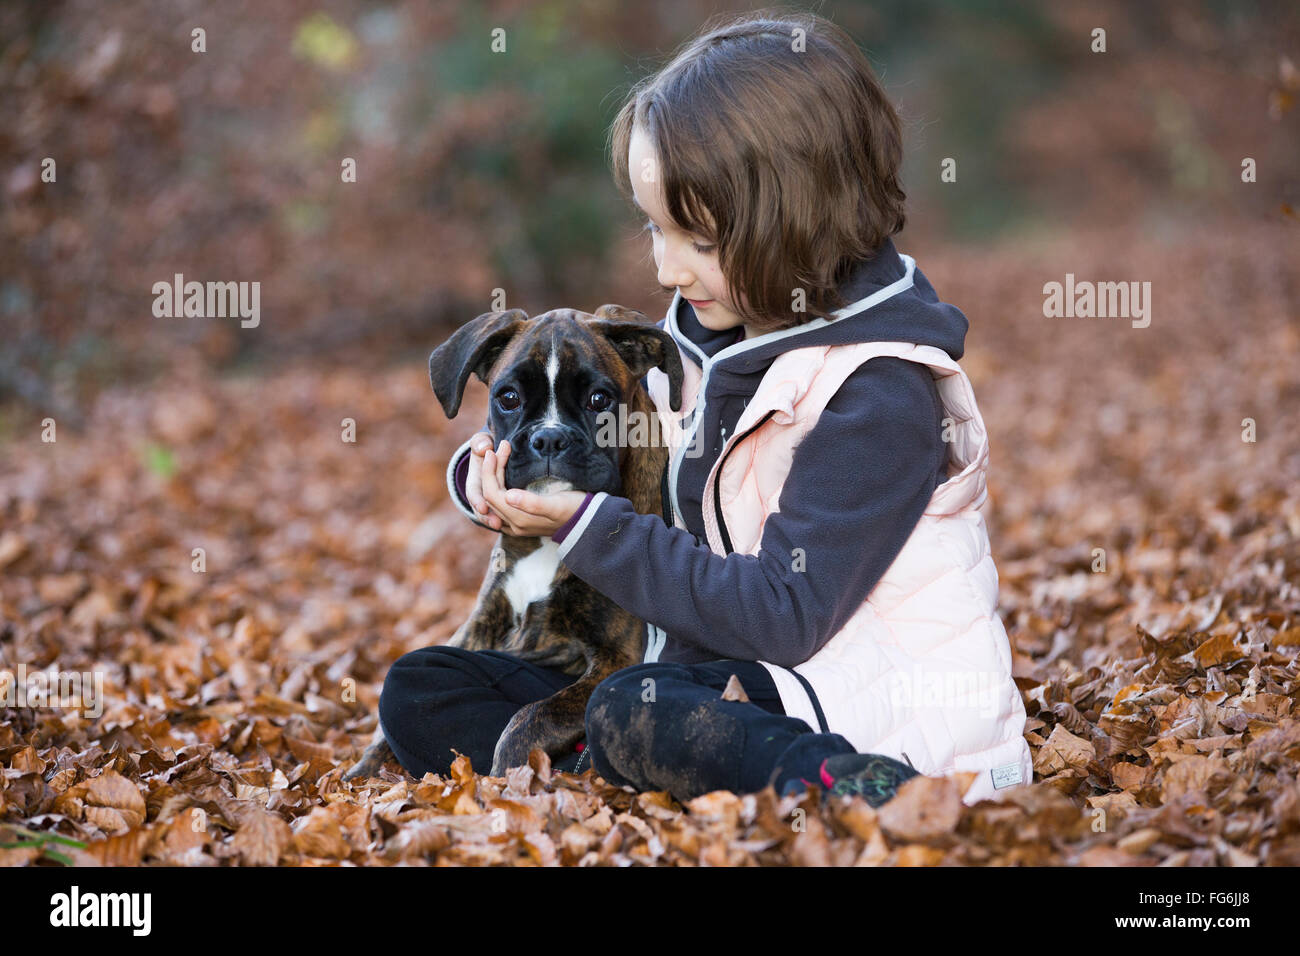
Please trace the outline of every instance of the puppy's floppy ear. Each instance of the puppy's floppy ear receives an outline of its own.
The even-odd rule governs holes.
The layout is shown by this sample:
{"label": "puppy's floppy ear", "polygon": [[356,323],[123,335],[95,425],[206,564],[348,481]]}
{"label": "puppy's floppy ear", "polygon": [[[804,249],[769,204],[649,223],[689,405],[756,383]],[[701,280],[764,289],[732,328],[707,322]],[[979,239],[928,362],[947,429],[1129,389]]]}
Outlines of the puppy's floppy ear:
{"label": "puppy's floppy ear", "polygon": [[493,364],[502,351],[523,328],[529,319],[527,313],[520,309],[485,313],[465,324],[431,354],[429,364],[431,385],[448,418],[454,418],[459,410],[465,387],[472,373],[485,382]]}
{"label": "puppy's floppy ear", "polygon": [[669,401],[672,411],[681,409],[681,394],[684,375],[679,350],[672,336],[667,332],[650,324],[643,313],[614,304],[606,304],[597,309],[594,314],[597,318],[589,323],[593,329],[606,337],[638,380],[652,367],[658,367],[669,377]]}

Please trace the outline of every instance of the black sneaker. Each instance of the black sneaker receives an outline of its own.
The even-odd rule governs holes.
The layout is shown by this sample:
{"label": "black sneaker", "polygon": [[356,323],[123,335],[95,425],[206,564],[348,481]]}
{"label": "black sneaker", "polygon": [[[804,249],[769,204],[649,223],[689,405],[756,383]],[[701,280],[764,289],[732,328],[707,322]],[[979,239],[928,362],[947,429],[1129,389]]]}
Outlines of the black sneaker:
{"label": "black sneaker", "polygon": [[[885,755],[852,753],[833,756],[823,760],[819,773],[821,786],[829,795],[860,795],[874,808],[882,805],[895,796],[900,785],[907,780],[920,774],[912,767]],[[797,778],[785,786],[783,796],[799,792],[801,787],[812,787],[815,783]]]}

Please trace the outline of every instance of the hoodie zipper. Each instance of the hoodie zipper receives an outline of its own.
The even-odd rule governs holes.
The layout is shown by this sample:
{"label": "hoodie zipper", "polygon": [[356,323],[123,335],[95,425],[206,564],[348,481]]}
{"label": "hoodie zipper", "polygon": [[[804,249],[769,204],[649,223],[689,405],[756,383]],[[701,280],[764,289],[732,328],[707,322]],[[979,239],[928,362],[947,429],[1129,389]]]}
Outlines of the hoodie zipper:
{"label": "hoodie zipper", "polygon": [[581,769],[583,761],[586,759],[589,749],[589,747],[584,744],[584,749],[580,752],[579,757],[571,773],[578,774],[582,772]]}
{"label": "hoodie zipper", "polygon": [[777,409],[772,409],[763,415],[755,424],[739,435],[734,436],[731,444],[723,453],[716,466],[713,493],[715,513],[724,548],[724,554],[730,554],[734,550],[728,533],[723,515],[720,497],[720,487],[722,473],[726,458],[734,449],[742,441],[769,420],[774,414]]}

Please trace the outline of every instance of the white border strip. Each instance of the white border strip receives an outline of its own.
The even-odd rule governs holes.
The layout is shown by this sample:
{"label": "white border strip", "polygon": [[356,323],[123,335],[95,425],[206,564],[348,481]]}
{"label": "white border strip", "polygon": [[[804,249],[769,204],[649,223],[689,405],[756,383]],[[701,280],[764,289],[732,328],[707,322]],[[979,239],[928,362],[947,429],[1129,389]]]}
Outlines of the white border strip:
{"label": "white border strip", "polygon": [[658,662],[661,653],[666,643],[666,632],[652,623],[646,622],[648,634],[646,650],[642,662]]}
{"label": "white border strip", "polygon": [[457,509],[476,524],[488,530],[497,531],[481,519],[483,517],[463,503],[458,493],[455,478],[455,473],[458,462],[462,455],[467,453],[473,438],[467,440],[457,448],[451,457],[446,473],[449,496]]}
{"label": "white border strip", "polygon": [[804,720],[814,732],[821,732],[815,709],[811,700],[801,681],[789,670],[765,661],[758,661],[769,672],[778,691],[786,715]]}
{"label": "white border strip", "polygon": [[581,536],[593,518],[601,503],[609,497],[608,493],[602,491],[593,496],[576,525],[566,535],[557,552],[559,559],[563,560],[566,555]]}

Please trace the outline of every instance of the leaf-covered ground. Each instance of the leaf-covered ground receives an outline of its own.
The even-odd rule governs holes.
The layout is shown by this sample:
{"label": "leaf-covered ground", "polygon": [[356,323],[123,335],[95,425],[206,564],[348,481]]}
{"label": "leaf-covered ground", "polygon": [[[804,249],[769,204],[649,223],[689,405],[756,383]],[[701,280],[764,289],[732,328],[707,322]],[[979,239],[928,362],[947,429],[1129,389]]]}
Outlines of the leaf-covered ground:
{"label": "leaf-covered ground", "polygon": [[[394,368],[293,366],[222,380],[197,367],[176,367],[163,382],[113,387],[86,409],[87,429],[41,442],[39,410],[9,407],[0,459],[0,669],[102,671],[107,702],[98,720],[64,709],[0,708],[0,862],[10,866],[55,861],[176,864],[911,864],[1300,865],[1300,724],[1296,712],[1300,647],[1300,331],[1294,230],[1274,227],[1171,242],[1105,233],[976,250],[910,249],[941,293],[972,319],[965,359],[993,444],[988,519],[1035,764],[1034,783],[973,807],[960,805],[961,778],[913,780],[879,812],[858,801],[713,793],[681,807],[662,794],[629,794],[591,776],[553,774],[543,760],[500,779],[477,776],[462,759],[449,779],[411,779],[391,764],[380,778],[347,786],[338,779],[368,739],[385,670],[404,651],[445,640],[470,610],[493,539],[449,508],[442,476],[449,453],[483,418],[477,385],[460,420],[447,424],[430,394],[422,355]],[[1071,272],[1079,279],[1151,281],[1151,327],[1134,330],[1126,319],[1044,319],[1042,286]],[[357,421],[356,443],[341,441],[343,418]],[[205,573],[192,571],[193,549],[204,548]],[[1243,419],[1253,420],[1256,441],[1243,441]]]}

